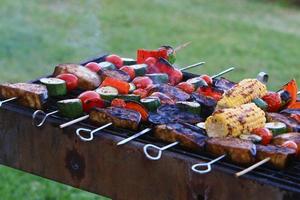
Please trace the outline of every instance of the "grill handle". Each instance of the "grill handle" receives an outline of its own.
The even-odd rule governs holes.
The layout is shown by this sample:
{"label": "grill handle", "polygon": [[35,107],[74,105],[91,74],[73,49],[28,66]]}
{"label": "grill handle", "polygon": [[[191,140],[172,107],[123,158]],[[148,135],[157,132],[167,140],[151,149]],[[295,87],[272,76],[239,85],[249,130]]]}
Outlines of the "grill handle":
{"label": "grill handle", "polygon": [[[168,149],[174,146],[179,144],[179,142],[174,142],[170,144],[163,147],[159,147],[155,145],[152,144],[148,144],[143,147],[144,153],[148,159],[153,160],[159,160],[161,158],[162,154],[163,151]],[[157,152],[158,153],[154,156],[152,156],[148,151],[151,149],[155,149]]]}
{"label": "grill handle", "polygon": [[[94,134],[99,131],[111,125],[112,125],[112,123],[108,123],[108,124],[102,126],[98,128],[93,130],[85,128],[79,128],[76,130],[76,134],[80,139],[81,140],[85,142],[88,142],[93,140],[94,138]],[[88,133],[88,137],[86,137],[80,134],[83,132],[84,132]]]}
{"label": "grill handle", "polygon": [[[211,171],[211,165],[216,162],[220,160],[226,156],[226,154],[223,155],[215,159],[210,161],[211,162],[204,163],[200,163],[193,165],[191,169],[193,169],[191,170],[197,173],[203,174],[207,173]],[[200,167],[200,169],[197,168]],[[204,168],[206,169],[201,169]]]}
{"label": "grill handle", "polygon": [[[59,112],[58,110],[48,113],[46,113],[42,110],[37,110],[33,113],[32,118],[32,124],[37,127],[39,127],[43,126],[43,125],[48,117]],[[41,116],[41,121],[36,120],[40,117],[37,116]]]}

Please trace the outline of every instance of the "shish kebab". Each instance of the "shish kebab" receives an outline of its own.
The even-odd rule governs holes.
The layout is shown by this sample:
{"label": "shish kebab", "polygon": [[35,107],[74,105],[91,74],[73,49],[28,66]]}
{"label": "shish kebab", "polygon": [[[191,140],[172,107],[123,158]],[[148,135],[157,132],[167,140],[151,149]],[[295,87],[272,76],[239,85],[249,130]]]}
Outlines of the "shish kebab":
{"label": "shish kebab", "polygon": [[[218,103],[218,107],[223,108],[215,113],[207,119],[205,124],[209,137],[215,137],[222,133],[223,137],[230,133],[230,135],[235,136],[249,132],[253,129],[262,127],[265,123],[264,112],[253,103],[243,105],[244,103],[248,103],[260,96],[261,97],[266,93],[266,89],[264,85],[255,80],[248,79],[242,81],[235,87],[228,91]],[[230,159],[240,164],[252,164],[256,159],[260,160],[268,158],[271,162],[271,164],[278,168],[284,168],[289,160],[295,153],[294,149],[275,147],[277,146],[271,146],[255,145],[251,142],[234,138],[210,138],[203,142],[203,141],[199,144],[199,148],[203,148],[205,142],[206,150],[215,155],[219,155],[220,157],[210,162],[197,164],[192,167],[192,170],[201,173],[207,173],[211,168],[212,163],[228,155]],[[164,127],[155,127],[154,136],[164,141],[174,142],[164,147],[158,147],[151,144],[144,146],[144,152],[149,159],[156,160],[161,157],[162,151],[181,143],[181,145],[191,149],[191,146],[177,133],[172,130],[172,126],[168,128]],[[150,147],[158,150],[158,154],[154,157],[147,152]],[[190,134],[185,135],[191,141],[195,140],[194,136]],[[208,168],[205,170],[199,170],[196,168],[204,166]],[[235,107],[236,104],[239,107]]]}
{"label": "shish kebab", "polygon": [[[0,96],[7,99],[0,101],[0,107],[4,104],[13,101],[18,100],[19,103],[27,107],[38,109],[42,109],[48,98],[53,91],[53,96],[61,96],[66,94],[67,89],[73,89],[78,86],[84,90],[88,90],[97,88],[100,84],[99,76],[95,72],[99,70],[99,66],[105,68],[111,68],[114,64],[117,68],[121,68],[124,65],[128,65],[136,64],[136,61],[132,59],[122,58],[113,54],[105,57],[105,62],[99,63],[91,62],[86,65],[86,69],[79,65],[73,64],[63,64],[56,72],[55,70],[56,75],[61,74],[58,78],[61,80],[55,79],[50,81],[51,82],[56,82],[62,86],[58,91],[53,89],[48,93],[47,89],[43,86],[39,84],[27,83],[17,83],[13,84],[5,83],[0,85],[1,93],[0,91]],[[147,56],[157,56],[162,57],[173,63],[175,62],[176,58],[175,56],[177,52],[189,46],[191,42],[187,42],[174,48],[174,49],[170,46],[162,46],[156,50],[144,50],[142,49],[138,50],[138,59],[147,62]],[[125,66],[123,72],[127,72]],[[48,79],[46,84],[50,85]],[[148,60],[153,62],[153,58]],[[40,114],[46,115],[46,113],[42,113]]]}
{"label": "shish kebab", "polygon": [[[59,110],[57,110],[47,114],[43,111],[41,110],[37,110],[33,115],[33,119],[35,122],[36,117],[41,114],[44,115],[44,116],[39,124],[36,125],[38,126],[42,126],[45,121],[50,115],[55,114],[59,112]],[[60,124],[60,128],[64,128],[71,125],[79,122],[89,118],[89,115],[85,115],[76,119],[61,125]],[[191,65],[188,66],[181,69],[180,69],[181,71],[186,70],[199,66],[203,65],[206,62],[201,62]],[[115,70],[113,74],[108,74],[111,76],[116,76],[116,72]],[[123,81],[129,81],[129,78],[127,78]],[[103,72],[106,73],[111,70],[107,70]],[[102,86],[105,81],[105,79],[102,83]],[[79,98],[83,95],[85,95],[83,94],[78,96],[80,97]],[[103,127],[106,127],[110,125],[107,125]],[[115,81],[117,81],[116,79]]]}

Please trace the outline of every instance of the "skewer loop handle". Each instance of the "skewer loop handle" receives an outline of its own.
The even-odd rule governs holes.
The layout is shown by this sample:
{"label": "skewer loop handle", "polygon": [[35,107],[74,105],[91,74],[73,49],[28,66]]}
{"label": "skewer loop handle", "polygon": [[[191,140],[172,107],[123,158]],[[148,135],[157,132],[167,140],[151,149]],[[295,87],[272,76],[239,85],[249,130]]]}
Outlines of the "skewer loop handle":
{"label": "skewer loop handle", "polygon": [[[148,144],[143,147],[144,153],[148,159],[153,160],[159,160],[161,158],[162,154],[163,151],[172,147],[178,144],[179,144],[179,142],[175,142],[173,143],[172,143],[163,147],[159,147],[155,145],[151,144]],[[153,156],[149,153],[149,149],[152,149],[150,148],[157,150],[157,154],[154,156]]]}
{"label": "skewer loop handle", "polygon": [[[42,127],[40,126],[44,125],[45,122],[48,117],[54,114],[59,112],[58,110],[48,113],[46,113],[42,110],[37,110],[33,113],[32,118],[32,124],[37,127]],[[40,116],[42,117],[40,122],[38,122],[37,117]]]}
{"label": "skewer loop handle", "polygon": [[[81,140],[85,142],[92,141],[94,138],[94,134],[99,131],[111,125],[112,125],[112,123],[108,123],[108,124],[102,126],[98,128],[93,130],[85,128],[79,128],[76,130],[76,134]],[[82,135],[81,136],[81,132],[85,132],[88,133],[88,136],[86,137]]]}
{"label": "skewer loop handle", "polygon": [[[191,170],[197,173],[203,174],[207,173],[211,171],[211,165],[216,162],[225,157],[227,155],[225,154],[215,159],[210,161],[211,162],[204,163],[200,163],[193,165],[191,169],[193,169]],[[202,167],[199,169],[197,168]],[[204,168],[206,169],[203,169]]]}

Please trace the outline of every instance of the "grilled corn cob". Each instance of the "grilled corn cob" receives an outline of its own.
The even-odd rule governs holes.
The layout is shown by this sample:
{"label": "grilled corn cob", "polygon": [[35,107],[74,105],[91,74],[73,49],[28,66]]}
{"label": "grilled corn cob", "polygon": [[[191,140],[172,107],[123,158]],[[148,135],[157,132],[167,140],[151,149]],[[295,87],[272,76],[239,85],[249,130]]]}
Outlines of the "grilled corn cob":
{"label": "grilled corn cob", "polygon": [[267,89],[265,85],[256,79],[245,79],[241,81],[240,81],[237,85],[225,93],[218,103],[217,105],[217,109],[228,108],[238,106],[243,104],[250,103],[253,99],[262,97],[263,96],[267,93]]}
{"label": "grilled corn cob", "polygon": [[217,111],[211,116],[206,120],[205,125],[206,130],[209,137],[217,137],[232,136],[236,137],[241,134],[245,134],[250,133],[253,129],[258,128],[264,127],[266,120],[264,111],[262,110],[253,103],[249,103],[233,108],[222,109]]}

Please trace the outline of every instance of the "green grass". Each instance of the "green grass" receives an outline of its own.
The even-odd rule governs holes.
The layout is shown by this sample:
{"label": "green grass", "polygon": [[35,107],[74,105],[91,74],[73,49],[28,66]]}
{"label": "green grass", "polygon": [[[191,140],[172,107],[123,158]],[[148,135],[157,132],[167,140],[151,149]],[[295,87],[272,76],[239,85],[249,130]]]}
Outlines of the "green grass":
{"label": "green grass", "polygon": [[[178,53],[177,64],[183,66],[200,61],[207,61],[205,67],[192,70],[192,72],[214,74],[230,66],[236,66],[237,70],[227,75],[230,79],[237,80],[247,77],[255,77],[259,71],[267,71],[270,75],[270,89],[276,89],[293,77],[300,83],[300,15],[299,8],[295,8],[285,4],[277,4],[254,0],[228,0],[224,1],[210,0],[188,0],[184,1],[166,0],[141,1],[129,0],[125,2],[106,0],[86,0],[72,1],[46,0],[42,1],[0,0],[0,81],[23,81],[35,78],[52,72],[53,66],[58,63],[69,62],[78,62],[92,56],[98,55],[104,52],[113,52],[122,56],[135,57],[136,49],[141,48],[153,49],[163,44],[169,44],[175,46],[188,41],[192,42],[191,46]],[[101,199],[101,197],[4,167],[0,167],[0,189],[1,199]]]}

